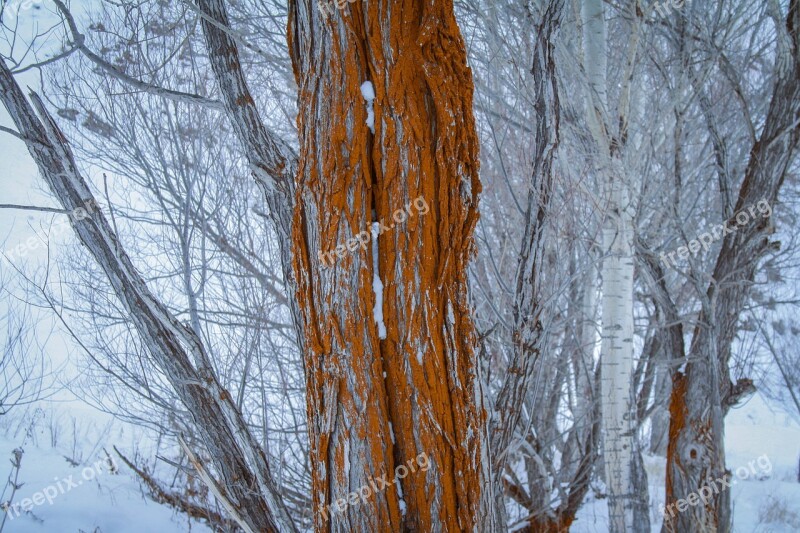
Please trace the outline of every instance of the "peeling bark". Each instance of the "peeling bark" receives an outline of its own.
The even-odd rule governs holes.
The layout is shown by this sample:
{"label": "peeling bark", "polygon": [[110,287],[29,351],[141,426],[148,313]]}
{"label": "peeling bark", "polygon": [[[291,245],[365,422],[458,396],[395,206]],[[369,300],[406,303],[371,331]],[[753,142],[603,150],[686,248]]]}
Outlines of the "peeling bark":
{"label": "peeling bark", "polygon": [[533,65],[531,71],[535,83],[537,120],[534,144],[533,167],[525,214],[525,227],[517,270],[514,307],[514,353],[495,406],[496,419],[492,432],[492,446],[496,471],[501,472],[505,465],[507,450],[519,422],[521,411],[531,384],[539,354],[542,332],[540,294],[540,278],[543,262],[544,230],[552,192],[553,164],[559,141],[560,106],[555,66],[553,39],[560,23],[563,0],[553,0],[549,4],[538,29]]}
{"label": "peeling bark", "polygon": [[[591,408],[587,409],[587,430],[574,428],[575,432],[587,437],[580,442],[574,437],[561,459],[577,463],[575,469],[564,476],[568,481],[555,489],[559,493],[558,504],[554,506],[551,472],[541,467],[541,457],[530,460],[538,466],[530,469],[527,481],[531,494],[525,494],[521,486],[506,477],[513,473],[508,465],[509,451],[516,448],[515,442],[530,437],[518,428],[523,407],[529,400],[534,377],[542,375],[543,366],[552,365],[553,360],[540,357],[543,342],[541,281],[544,262],[545,230],[547,225],[554,180],[554,162],[560,140],[560,104],[555,57],[555,40],[561,21],[564,4],[563,0],[551,0],[542,6],[543,12],[535,27],[535,43],[531,72],[534,83],[536,118],[532,163],[533,168],[524,216],[524,230],[517,267],[513,314],[513,354],[495,404],[491,431],[492,455],[495,474],[502,479],[503,491],[528,510],[527,531],[567,531],[581,505],[588,488],[588,478],[594,462],[596,439],[592,438],[595,414]],[[566,372],[559,368],[554,379],[544,379],[555,384],[538,390],[534,405],[548,405],[532,414],[538,438],[534,439],[534,447],[541,446],[542,435],[556,435],[560,395],[555,393],[566,378]],[[591,371],[580,365],[579,375],[587,379],[581,384],[590,389],[585,402],[591,402]],[[578,340],[575,349],[584,354]],[[592,365],[589,353],[589,369]]]}

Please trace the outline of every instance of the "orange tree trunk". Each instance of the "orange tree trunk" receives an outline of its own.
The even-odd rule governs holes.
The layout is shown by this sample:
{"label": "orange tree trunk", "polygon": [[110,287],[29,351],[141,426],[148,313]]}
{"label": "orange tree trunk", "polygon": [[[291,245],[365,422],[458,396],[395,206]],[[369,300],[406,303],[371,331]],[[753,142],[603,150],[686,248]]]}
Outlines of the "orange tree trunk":
{"label": "orange tree trunk", "polygon": [[[482,445],[485,414],[476,373],[475,334],[467,298],[467,265],[474,248],[472,235],[478,216],[478,143],[472,111],[473,86],[463,41],[454,18],[452,1],[390,0],[320,5],[307,0],[290,4],[289,42],[299,93],[300,151],[293,230],[294,264],[307,348],[305,355],[315,529],[338,531],[436,531],[487,530],[481,523],[490,519],[481,488],[487,468]],[[369,113],[361,86],[366,80],[374,84],[374,133],[367,124]],[[375,319],[381,283],[385,331]],[[377,243],[370,229],[379,220]]]}

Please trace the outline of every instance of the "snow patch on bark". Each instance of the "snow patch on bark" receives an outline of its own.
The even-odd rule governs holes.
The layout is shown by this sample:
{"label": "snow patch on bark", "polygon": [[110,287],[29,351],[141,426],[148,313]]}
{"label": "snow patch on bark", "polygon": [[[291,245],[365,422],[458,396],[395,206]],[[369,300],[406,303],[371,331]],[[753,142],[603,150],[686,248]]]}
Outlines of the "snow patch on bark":
{"label": "snow patch on bark", "polygon": [[383,317],[383,284],[380,278],[378,262],[378,237],[380,230],[380,225],[377,221],[372,223],[372,247],[373,269],[373,290],[375,297],[375,302],[373,310],[373,317],[378,329],[380,339],[386,339],[386,329]]}
{"label": "snow patch on bark", "polygon": [[375,99],[375,92],[374,87],[371,81],[365,81],[360,87],[362,95],[366,102],[367,114],[368,114],[366,122],[367,125],[373,134],[375,133],[374,124],[375,119],[374,114],[373,102]]}
{"label": "snow patch on bark", "polygon": [[343,472],[349,475],[351,467],[350,460],[350,446],[349,441],[344,441],[344,463]]}
{"label": "snow patch on bark", "polygon": [[400,479],[396,479],[396,484],[398,496],[398,501],[401,514],[404,516],[406,515],[406,504],[404,500],[404,496],[403,491],[401,485]]}

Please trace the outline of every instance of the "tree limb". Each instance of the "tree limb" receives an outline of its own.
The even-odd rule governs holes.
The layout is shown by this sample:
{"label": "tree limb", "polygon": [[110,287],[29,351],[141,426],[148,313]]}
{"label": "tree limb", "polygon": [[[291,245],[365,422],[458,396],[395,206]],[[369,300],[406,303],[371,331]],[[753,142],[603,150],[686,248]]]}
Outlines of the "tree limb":
{"label": "tree limb", "polygon": [[223,106],[221,102],[195,94],[172,90],[146,83],[123,72],[92,51],[85,43],[85,35],[78,30],[77,25],[70,11],[61,0],[53,0],[66,21],[72,36],[73,48],[70,53],[75,50],[80,50],[84,56],[113,77],[128,85],[145,92],[180,102],[203,105],[212,109],[222,110]]}

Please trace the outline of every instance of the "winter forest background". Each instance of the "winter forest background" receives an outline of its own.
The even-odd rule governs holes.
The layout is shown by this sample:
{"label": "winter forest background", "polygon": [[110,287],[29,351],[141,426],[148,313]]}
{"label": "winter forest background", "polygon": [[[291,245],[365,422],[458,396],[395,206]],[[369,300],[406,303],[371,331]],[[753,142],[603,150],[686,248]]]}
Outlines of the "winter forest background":
{"label": "winter forest background", "polygon": [[628,0],[140,0],[0,0],[0,476],[3,532],[240,531],[763,531],[800,531],[800,275],[798,143],[800,139],[800,0]]}

